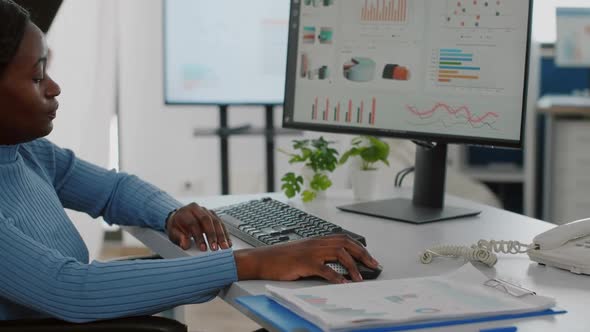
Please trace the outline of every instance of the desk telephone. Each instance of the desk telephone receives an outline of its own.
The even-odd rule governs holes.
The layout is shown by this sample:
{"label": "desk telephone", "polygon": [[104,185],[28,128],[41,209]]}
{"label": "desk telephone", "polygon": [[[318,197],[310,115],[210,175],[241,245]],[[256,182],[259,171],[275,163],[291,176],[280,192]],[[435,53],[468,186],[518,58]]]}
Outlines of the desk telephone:
{"label": "desk telephone", "polygon": [[419,256],[422,263],[427,264],[431,262],[434,257],[462,257],[468,260],[481,262],[491,267],[498,261],[495,253],[515,254],[526,253],[531,260],[543,265],[551,266],[567,270],[574,273],[590,275],[590,218],[567,223],[554,228],[535,237],[532,244],[527,245],[516,241],[492,241],[480,240],[477,244],[470,247],[462,246],[440,246],[426,250]]}

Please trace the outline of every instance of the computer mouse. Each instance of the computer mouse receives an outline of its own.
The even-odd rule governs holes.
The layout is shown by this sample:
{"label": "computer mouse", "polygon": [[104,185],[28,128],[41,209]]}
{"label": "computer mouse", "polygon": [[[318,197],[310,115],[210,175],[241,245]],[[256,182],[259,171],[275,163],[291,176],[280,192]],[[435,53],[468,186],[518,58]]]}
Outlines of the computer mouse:
{"label": "computer mouse", "polygon": [[[371,280],[375,279],[379,276],[383,269],[380,267],[373,269],[367,266],[360,262],[356,261],[357,269],[358,267],[359,272],[364,280]],[[346,279],[352,279],[347,269],[343,265],[338,262],[329,262],[325,264],[337,272],[343,275]]]}

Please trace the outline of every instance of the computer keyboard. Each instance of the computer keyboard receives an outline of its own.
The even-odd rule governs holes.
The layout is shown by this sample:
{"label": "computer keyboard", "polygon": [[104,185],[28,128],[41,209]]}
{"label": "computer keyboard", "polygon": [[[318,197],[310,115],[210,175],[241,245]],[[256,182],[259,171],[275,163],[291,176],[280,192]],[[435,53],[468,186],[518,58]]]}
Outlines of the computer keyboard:
{"label": "computer keyboard", "polygon": [[364,237],[344,229],[334,224],[276,200],[269,198],[259,199],[219,208],[214,210],[224,222],[230,234],[255,247],[278,244],[301,239],[336,234],[346,234],[366,246],[366,241]]}
{"label": "computer keyboard", "polygon": [[[259,200],[253,200],[246,202],[214,209],[215,213],[222,219],[229,233],[250,245],[257,247],[285,243],[302,239],[325,236],[335,234],[346,234],[366,246],[366,241],[363,236],[346,230],[341,227],[281,202],[270,198],[264,198]],[[357,262],[357,267],[363,279],[376,279],[382,270],[369,268],[363,264]],[[348,270],[338,262],[329,262],[325,264],[337,272],[349,278]]]}

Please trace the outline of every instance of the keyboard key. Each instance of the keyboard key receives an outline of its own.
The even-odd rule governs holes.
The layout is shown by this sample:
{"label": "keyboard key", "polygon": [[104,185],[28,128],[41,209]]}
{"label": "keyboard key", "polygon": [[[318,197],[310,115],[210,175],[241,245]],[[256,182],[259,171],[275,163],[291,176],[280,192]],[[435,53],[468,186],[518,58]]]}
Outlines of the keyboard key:
{"label": "keyboard key", "polygon": [[231,216],[226,215],[223,219],[223,221],[227,224],[229,224],[237,228],[239,228],[242,223],[242,221]]}

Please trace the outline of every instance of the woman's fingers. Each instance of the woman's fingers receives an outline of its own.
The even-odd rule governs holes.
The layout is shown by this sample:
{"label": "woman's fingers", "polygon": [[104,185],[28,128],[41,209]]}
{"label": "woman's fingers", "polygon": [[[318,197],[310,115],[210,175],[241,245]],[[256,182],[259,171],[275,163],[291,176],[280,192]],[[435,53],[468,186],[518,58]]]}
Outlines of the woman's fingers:
{"label": "woman's fingers", "polygon": [[358,269],[356,262],[346,249],[341,248],[337,250],[336,255],[338,260],[348,271],[350,276],[353,281],[357,282],[364,281]]}
{"label": "woman's fingers", "polygon": [[207,251],[207,241],[211,250],[226,249],[230,248],[232,245],[229,235],[222,221],[214,212],[202,207],[195,203],[192,203],[179,209],[172,213],[166,223],[166,230],[171,241],[172,241],[186,250],[191,247],[191,238],[194,239],[198,249],[202,251]]}
{"label": "woman's fingers", "polygon": [[219,221],[219,223],[221,226],[229,247],[232,247],[233,245],[232,241],[231,240],[230,234],[227,230],[225,225],[221,219],[215,212],[216,211],[209,210]]}
{"label": "woman's fingers", "polygon": [[373,268],[377,268],[380,264],[372,257],[364,246],[358,242],[347,236],[343,240],[342,238],[340,244],[353,258],[369,267]]}
{"label": "woman's fingers", "polygon": [[188,206],[190,207],[190,211],[196,220],[197,220],[201,230],[203,232],[206,234],[209,245],[212,250],[218,250],[218,244],[217,235],[212,217],[202,208],[197,205],[195,202]]}
{"label": "woman's fingers", "polygon": [[169,237],[171,241],[184,250],[186,250],[190,248],[190,235],[188,236],[180,231],[180,230],[176,228],[172,228],[169,233]]}
{"label": "woman's fingers", "polygon": [[197,248],[202,251],[206,251],[207,249],[207,245],[205,239],[203,235],[203,231],[199,224],[200,223],[190,223],[189,226],[192,238],[194,239]]}
{"label": "woman's fingers", "polygon": [[323,278],[332,283],[340,284],[341,283],[347,283],[348,281],[344,276],[336,272],[336,271],[324,264],[322,264],[317,267],[317,275],[318,275]]}
{"label": "woman's fingers", "polygon": [[217,238],[217,244],[218,242],[220,248],[223,249],[227,249],[230,247],[228,237],[229,239],[229,234],[227,234],[224,226],[223,223],[220,218],[209,210],[204,208],[204,211],[209,214],[209,215],[213,221],[213,223],[215,230]]}

